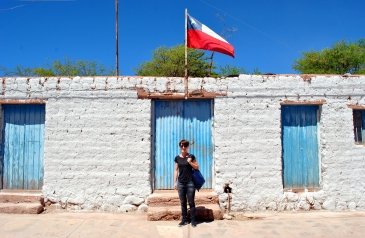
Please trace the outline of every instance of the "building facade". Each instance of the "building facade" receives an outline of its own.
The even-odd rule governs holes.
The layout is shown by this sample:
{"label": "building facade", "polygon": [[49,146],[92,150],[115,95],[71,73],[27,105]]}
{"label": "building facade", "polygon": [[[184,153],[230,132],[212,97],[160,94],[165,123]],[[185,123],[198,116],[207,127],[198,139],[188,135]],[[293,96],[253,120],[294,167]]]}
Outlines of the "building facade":
{"label": "building facade", "polygon": [[242,75],[234,78],[190,78],[186,84],[183,78],[156,78],[148,77],[0,78],[0,101],[2,110],[1,189],[42,190],[45,199],[64,208],[89,210],[120,211],[147,210],[146,198],[156,190],[173,189],[173,157],[179,153],[178,141],[183,138],[192,141],[191,152],[196,155],[206,181],[205,188],[218,192],[221,208],[228,208],[227,196],[224,192],[224,186],[228,185],[232,189],[230,207],[231,211],[296,210],[324,209],[331,210],[365,210],[365,76],[313,75]]}

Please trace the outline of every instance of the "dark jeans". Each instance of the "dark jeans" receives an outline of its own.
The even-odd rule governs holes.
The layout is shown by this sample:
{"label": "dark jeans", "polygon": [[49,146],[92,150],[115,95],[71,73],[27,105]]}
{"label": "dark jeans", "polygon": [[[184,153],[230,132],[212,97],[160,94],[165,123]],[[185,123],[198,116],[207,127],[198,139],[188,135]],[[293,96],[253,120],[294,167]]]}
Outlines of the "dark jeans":
{"label": "dark jeans", "polygon": [[195,221],[195,214],[196,210],[195,205],[195,187],[192,181],[191,181],[187,183],[182,183],[178,182],[178,187],[177,185],[179,197],[181,205],[182,219],[182,221],[187,221],[187,202],[189,203],[190,211],[190,215],[191,221]]}

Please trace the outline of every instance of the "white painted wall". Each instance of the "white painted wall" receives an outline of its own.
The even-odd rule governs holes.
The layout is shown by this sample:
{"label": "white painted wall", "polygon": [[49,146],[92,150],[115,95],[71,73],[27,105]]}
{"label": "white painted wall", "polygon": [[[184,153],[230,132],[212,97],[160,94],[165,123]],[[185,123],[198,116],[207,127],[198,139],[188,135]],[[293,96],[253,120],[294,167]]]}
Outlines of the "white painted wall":
{"label": "white painted wall", "polygon": [[136,85],[140,84],[142,79],[133,78],[120,80],[113,78],[98,77],[94,78],[30,78],[4,78],[2,84],[6,91],[2,99],[22,99],[43,98],[46,102],[45,142],[44,165],[44,180],[43,193],[46,199],[61,206],[75,209],[117,211],[127,211],[136,210],[138,205],[141,210],[146,209],[145,198],[151,193],[150,178],[150,112],[151,102],[147,100],[137,100]]}
{"label": "white painted wall", "polygon": [[[228,98],[220,98],[215,100],[215,132],[216,190],[222,193],[222,187],[224,183],[230,183],[233,189],[232,200],[232,211],[285,210],[298,210],[321,209],[339,210],[354,209],[365,209],[365,146],[354,144],[352,109],[348,108],[347,104],[358,104],[365,105],[365,77],[316,76],[305,82],[300,76],[252,76],[242,75],[237,79],[231,79],[228,85]],[[304,101],[327,100],[322,107],[319,127],[320,145],[320,163],[321,177],[320,189],[315,192],[303,192],[295,193],[283,191],[282,179],[281,142],[280,104],[284,99],[296,101]],[[226,206],[226,194],[221,194],[222,207]]]}
{"label": "white painted wall", "polygon": [[[223,185],[228,182],[233,189],[232,200],[232,211],[239,211],[321,209],[339,210],[354,209],[365,210],[365,146],[354,144],[352,117],[352,109],[348,108],[347,104],[356,104],[365,105],[365,77],[319,76],[282,75],[272,76],[258,76],[242,75],[237,78],[222,79],[204,78],[189,79],[189,91],[201,90],[227,93],[227,97],[216,97],[214,106],[214,174],[214,188],[220,196],[222,209],[226,206],[227,197],[223,192]],[[145,210],[144,201],[151,192],[151,137],[151,100],[137,99],[136,87],[151,92],[184,92],[183,78],[101,77],[70,78],[0,78],[0,99],[44,99],[46,104],[45,149],[44,168],[45,172],[43,192],[46,199],[74,209],[118,211]],[[280,103],[285,100],[302,101],[326,100],[322,107],[319,129],[320,137],[321,182],[319,191],[296,193],[284,191],[282,181]]]}

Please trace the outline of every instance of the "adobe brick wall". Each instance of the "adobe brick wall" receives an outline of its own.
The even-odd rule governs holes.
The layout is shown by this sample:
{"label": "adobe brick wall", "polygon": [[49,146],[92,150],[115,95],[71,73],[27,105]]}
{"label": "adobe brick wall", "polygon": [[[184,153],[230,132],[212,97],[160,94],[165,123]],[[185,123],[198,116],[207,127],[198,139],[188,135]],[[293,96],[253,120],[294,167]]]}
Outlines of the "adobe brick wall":
{"label": "adobe brick wall", "polygon": [[[45,100],[46,104],[44,167],[44,180],[43,193],[46,199],[59,204],[63,207],[67,207],[75,209],[117,211],[128,211],[137,209],[151,192],[150,179],[150,108],[151,102],[147,100],[137,100],[135,86],[141,83],[141,79],[132,78],[120,80],[105,77],[85,78],[69,78],[3,78],[2,88],[3,94],[1,99],[20,99],[25,100],[39,98]],[[145,209],[145,205],[141,205],[141,209]]]}
{"label": "adobe brick wall", "polygon": [[[347,104],[358,104],[365,105],[365,77],[318,76],[306,77],[304,81],[300,76],[291,75],[271,76],[252,76],[242,75],[236,79],[230,79],[228,84],[228,98],[220,98],[215,100],[215,115],[214,128],[216,176],[216,190],[222,193],[222,185],[229,182],[233,188],[232,201],[232,210],[239,211],[277,210],[281,211],[286,210],[328,209],[332,210],[365,209],[365,146],[354,144],[352,109],[348,108]],[[282,182],[281,119],[280,103],[285,100],[300,101],[327,101],[321,108],[321,117],[319,125],[320,175],[320,190],[315,192],[302,192],[296,193],[284,191]],[[222,205],[225,205],[226,195],[221,194]]]}
{"label": "adobe brick wall", "polygon": [[[352,110],[347,104],[356,104],[365,105],[365,76],[311,76],[289,75],[263,76],[240,75],[236,78],[223,79],[203,78],[194,78],[189,80],[189,91],[202,90],[228,94],[214,99],[214,190],[219,194],[222,208],[227,206],[227,197],[223,192],[223,185],[228,182],[233,189],[232,202],[232,211],[292,210],[327,209],[334,210],[365,209],[365,146],[354,144]],[[48,200],[73,209],[117,211],[146,210],[145,199],[151,192],[151,101],[147,99],[138,99],[136,89],[141,88],[147,92],[184,92],[183,78],[123,77],[90,77],[58,78],[0,78],[0,100],[20,100],[43,99],[46,103],[45,147],[44,162],[44,182],[43,193]],[[294,193],[283,189],[282,180],[280,103],[286,100],[297,101],[326,101],[321,108],[321,119],[319,124],[320,174],[320,190],[315,192],[306,192]]]}

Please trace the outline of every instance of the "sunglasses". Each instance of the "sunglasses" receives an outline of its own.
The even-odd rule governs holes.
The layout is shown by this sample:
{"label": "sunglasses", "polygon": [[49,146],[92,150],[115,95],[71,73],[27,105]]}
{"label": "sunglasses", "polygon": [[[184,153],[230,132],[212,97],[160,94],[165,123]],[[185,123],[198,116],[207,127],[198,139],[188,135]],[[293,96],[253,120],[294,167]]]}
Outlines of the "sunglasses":
{"label": "sunglasses", "polygon": [[186,148],[190,146],[186,145],[183,144],[179,146],[182,148],[184,148],[182,147]]}

